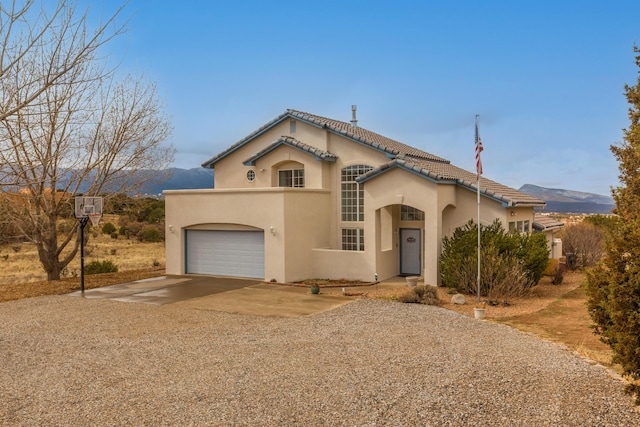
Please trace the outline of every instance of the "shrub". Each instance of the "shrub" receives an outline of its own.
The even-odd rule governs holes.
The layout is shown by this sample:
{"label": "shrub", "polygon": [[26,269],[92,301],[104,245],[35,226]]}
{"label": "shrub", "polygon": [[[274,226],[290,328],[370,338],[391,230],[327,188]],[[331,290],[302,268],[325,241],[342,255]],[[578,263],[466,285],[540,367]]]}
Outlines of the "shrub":
{"label": "shrub", "polygon": [[102,233],[111,235],[113,233],[117,231],[115,225],[110,222],[108,222],[104,224],[102,228]]}
{"label": "shrub", "polygon": [[544,277],[545,276],[554,276],[556,269],[559,265],[559,260],[555,259],[549,259],[548,265],[547,266],[543,272]]}
{"label": "shrub", "polygon": [[110,237],[113,239],[118,239],[119,235],[120,234],[116,231],[115,231],[111,233],[110,232]]}
{"label": "shrub", "polygon": [[554,273],[552,277],[551,283],[555,285],[559,285],[563,282],[564,274],[564,270],[559,264],[554,268]]}
{"label": "shrub", "polygon": [[124,225],[122,225],[119,229],[118,231],[119,235],[126,235],[126,226]]}
{"label": "shrub", "polygon": [[84,267],[84,271],[86,275],[107,273],[118,272],[118,267],[111,260],[107,260],[101,261],[96,260],[91,262]]}
{"label": "shrub", "polygon": [[117,253],[117,249],[115,248],[111,248],[110,250],[110,254],[112,255],[116,255]]}
{"label": "shrub", "polygon": [[130,222],[132,223],[128,223],[125,227],[125,234],[127,238],[136,237],[145,225],[145,224],[138,222]]}
{"label": "shrub", "polygon": [[[639,163],[640,156],[640,76],[635,85],[625,85],[625,93],[629,104],[628,115],[631,124],[624,131],[623,142],[609,147],[619,163],[619,174],[621,185],[612,191],[616,204],[615,213],[620,217],[606,233],[607,239],[604,258],[592,269],[587,271],[587,284],[585,288],[589,313],[596,326],[595,330],[604,342],[611,346],[614,354],[612,361],[621,365],[624,374],[628,376],[630,380],[626,388],[628,392],[635,393],[636,403],[640,404],[640,300],[640,269],[637,262],[640,257],[640,175]],[[640,68],[640,48],[634,46],[635,64]]]}
{"label": "shrub", "polygon": [[159,261],[154,259],[152,263],[153,268],[154,267],[158,267],[160,266],[160,262]]}
{"label": "shrub", "polygon": [[163,239],[162,235],[158,228],[152,225],[147,225],[142,228],[137,234],[138,240],[142,242],[161,242]]}
{"label": "shrub", "polygon": [[399,301],[405,303],[416,303],[430,305],[439,305],[440,301],[437,294],[436,288],[433,286],[417,285],[408,292],[403,294],[399,297]]}
{"label": "shrub", "polygon": [[[481,227],[481,294],[495,298],[508,298],[521,295],[524,291],[538,283],[548,262],[549,251],[546,245],[546,237],[540,233],[532,234],[506,233],[497,219],[492,225]],[[477,292],[477,225],[472,221],[455,230],[452,236],[443,238],[443,250],[440,260],[440,268],[443,284],[462,293],[470,294]]]}

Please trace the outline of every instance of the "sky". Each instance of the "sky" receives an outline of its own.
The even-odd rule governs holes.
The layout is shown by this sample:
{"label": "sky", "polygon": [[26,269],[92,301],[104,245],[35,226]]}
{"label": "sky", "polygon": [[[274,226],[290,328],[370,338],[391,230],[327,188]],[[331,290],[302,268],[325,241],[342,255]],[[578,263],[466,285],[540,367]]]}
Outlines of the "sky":
{"label": "sky", "polygon": [[[198,0],[192,1],[130,0],[122,15],[130,19],[127,33],[109,44],[110,56],[119,60],[120,72],[140,73],[156,83],[174,127],[170,142],[176,147],[175,168],[195,168],[289,108],[348,122],[351,118],[351,104],[357,105],[359,126],[445,158],[466,170],[475,171],[474,127],[476,114],[484,147],[482,155],[484,177],[514,188],[527,184],[609,195],[611,187],[618,186],[618,165],[609,146],[620,143],[628,120],[624,85],[638,82],[638,68],[634,62],[633,46],[640,43],[640,1],[510,1],[405,1],[350,0],[301,1]],[[105,16],[119,4],[117,0],[85,1],[95,16]]]}

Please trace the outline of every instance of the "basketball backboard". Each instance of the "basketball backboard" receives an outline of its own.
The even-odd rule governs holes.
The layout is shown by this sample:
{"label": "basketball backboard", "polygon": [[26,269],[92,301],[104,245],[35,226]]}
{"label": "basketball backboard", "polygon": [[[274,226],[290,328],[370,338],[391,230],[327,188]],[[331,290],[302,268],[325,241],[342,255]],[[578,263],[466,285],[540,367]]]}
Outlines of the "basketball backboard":
{"label": "basketball backboard", "polygon": [[101,197],[75,197],[75,217],[79,219],[82,218],[89,218],[97,216],[102,216],[103,201]]}

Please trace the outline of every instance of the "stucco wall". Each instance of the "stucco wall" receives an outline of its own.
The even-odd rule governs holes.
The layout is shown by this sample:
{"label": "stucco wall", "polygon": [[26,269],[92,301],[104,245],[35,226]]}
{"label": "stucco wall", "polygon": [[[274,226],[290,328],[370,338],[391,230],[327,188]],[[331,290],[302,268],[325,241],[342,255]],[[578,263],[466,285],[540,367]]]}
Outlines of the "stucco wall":
{"label": "stucco wall", "polygon": [[[246,180],[246,172],[254,167],[243,166],[243,162],[264,149],[283,136],[291,136],[307,144],[320,149],[326,150],[326,130],[297,121],[295,134],[290,132],[290,120],[285,120],[257,136],[249,143],[238,148],[215,164],[215,188],[219,189],[230,188],[253,188],[270,186],[270,176],[272,163],[265,162],[259,160],[255,168],[257,180],[252,183]],[[276,151],[281,157],[278,161],[285,160],[287,156],[291,155],[291,160],[295,160],[307,165],[307,163],[318,162],[314,157],[299,150],[288,147],[279,147]],[[313,187],[320,188],[313,177],[314,171],[312,177]],[[262,167],[266,171],[259,171]]]}
{"label": "stucco wall", "polygon": [[[325,190],[279,188],[255,190],[248,189],[242,190],[177,190],[165,191],[166,207],[166,270],[168,274],[183,274],[185,262],[184,234],[186,229],[192,228],[205,229],[234,229],[236,225],[252,227],[265,230],[265,280],[275,279],[279,281],[291,281],[300,279],[301,260],[311,258],[311,249],[326,242],[326,231],[318,225],[318,216],[327,214],[322,207],[327,205],[329,193]],[[305,209],[316,205],[320,209]],[[270,232],[271,226],[275,231],[275,236]],[[285,247],[290,255],[285,256]]]}

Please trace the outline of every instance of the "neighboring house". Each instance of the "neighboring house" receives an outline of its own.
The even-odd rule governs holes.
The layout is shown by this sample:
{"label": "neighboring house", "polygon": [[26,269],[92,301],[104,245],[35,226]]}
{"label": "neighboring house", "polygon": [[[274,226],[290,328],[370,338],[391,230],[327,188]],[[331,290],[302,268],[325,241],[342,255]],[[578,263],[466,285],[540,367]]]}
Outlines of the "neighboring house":
{"label": "neighboring house", "polygon": [[562,239],[553,237],[557,232],[561,230],[565,223],[563,223],[543,214],[536,212],[534,216],[533,229],[537,232],[541,232],[545,233],[547,240],[547,246],[550,252],[550,258],[554,259],[558,259],[562,257]]}
{"label": "neighboring house", "polygon": [[[453,165],[447,160],[357,126],[354,109],[351,124],[294,110],[287,111],[203,164],[207,168],[214,168],[215,189],[166,191],[166,270],[168,274],[200,274],[248,277],[285,282],[314,278],[373,280],[376,273],[381,280],[398,275],[421,275],[426,284],[439,283],[438,264],[442,238],[472,219],[477,221],[476,175]],[[535,207],[544,206],[544,201],[484,178],[481,182],[481,223],[490,224],[497,218],[507,227],[531,233]],[[474,146],[471,138],[468,152],[473,155]]]}

